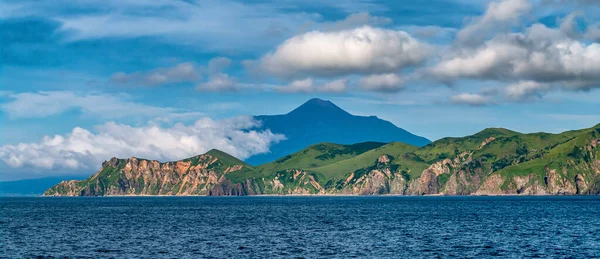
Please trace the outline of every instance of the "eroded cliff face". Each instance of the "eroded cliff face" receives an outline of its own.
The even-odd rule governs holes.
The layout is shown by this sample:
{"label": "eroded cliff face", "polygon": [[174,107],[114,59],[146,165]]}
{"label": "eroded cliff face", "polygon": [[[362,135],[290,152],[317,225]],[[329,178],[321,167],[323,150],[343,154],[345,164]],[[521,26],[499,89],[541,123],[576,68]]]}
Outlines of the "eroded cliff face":
{"label": "eroded cliff face", "polygon": [[180,195],[242,196],[249,195],[380,195],[384,194],[407,195],[555,195],[596,194],[600,193],[600,139],[593,139],[581,148],[575,147],[568,157],[557,162],[551,159],[540,167],[538,162],[532,166],[517,170],[504,170],[512,165],[525,164],[538,156],[511,156],[503,162],[503,166],[497,166],[486,161],[486,156],[475,153],[494,142],[496,138],[491,137],[485,139],[477,149],[458,153],[452,157],[445,158],[431,164],[420,172],[412,172],[400,164],[407,161],[396,161],[392,156],[385,154],[378,157],[370,166],[349,172],[340,178],[328,179],[319,173],[302,169],[290,169],[273,172],[260,172],[233,157],[222,157],[221,153],[208,153],[180,161],[161,163],[157,161],[133,158],[125,159],[114,158],[103,163],[100,171],[84,181],[64,181],[44,193],[49,196],[96,196],[119,195]]}
{"label": "eroded cliff face", "polygon": [[463,152],[452,159],[447,158],[433,164],[429,168],[425,169],[421,175],[417,180],[410,183],[408,194],[415,195],[429,195],[433,194],[450,195],[470,195],[477,191],[485,175],[483,167],[480,161],[473,160],[471,152]]}
{"label": "eroded cliff face", "polygon": [[[195,195],[230,196],[261,195],[265,194],[286,195],[343,194],[350,195],[405,194],[408,186],[406,177],[390,163],[391,158],[386,155],[381,156],[371,167],[352,173],[342,180],[336,182],[330,181],[324,186],[319,181],[318,174],[298,169],[293,169],[280,171],[271,176],[245,179],[241,181],[235,182],[227,178],[228,174],[244,169],[244,165],[232,165],[224,166],[218,158],[208,155],[197,156],[195,165],[192,160],[163,163],[152,160],[142,160],[135,158],[121,160],[114,158],[103,163],[103,168],[98,172],[88,179],[81,181],[64,181],[45,192],[45,196],[110,196],[143,195],[165,195],[182,196]],[[218,168],[225,168],[221,172]]]}
{"label": "eroded cliff face", "polygon": [[409,177],[407,172],[402,173],[399,169],[398,166],[391,163],[393,158],[387,155],[382,155],[369,167],[351,173],[344,179],[336,182],[328,192],[335,194],[358,195],[369,195],[392,194],[397,194],[401,195],[405,194],[408,186],[407,184]]}
{"label": "eroded cliff face", "polygon": [[[213,192],[223,195],[242,195],[261,194],[251,192],[252,188],[245,187],[244,184],[251,184],[252,182],[239,183],[240,187],[229,182],[225,177],[228,173],[236,172],[243,169],[243,165],[226,165],[217,157],[206,154],[186,160],[173,162],[161,163],[155,160],[147,160],[134,158],[124,159],[113,158],[103,163],[101,170],[88,179],[81,181],[65,181],[46,191],[45,195],[68,196],[98,196],[123,195],[209,195]],[[220,192],[221,188],[227,190]]]}
{"label": "eroded cliff face", "polygon": [[[444,159],[433,164],[423,172],[419,178],[409,183],[409,187],[404,194],[415,195],[429,195],[433,194],[448,195],[559,195],[596,194],[600,193],[600,158],[597,151],[600,147],[600,139],[592,139],[589,144],[581,148],[583,160],[579,161],[574,158],[565,159],[564,163],[552,166],[546,165],[542,172],[524,170],[518,175],[512,175],[501,171],[496,171],[485,165],[483,159],[473,159],[473,152],[464,152],[452,159]],[[479,150],[496,139],[491,137],[481,143]],[[511,162],[515,164],[521,162],[517,158]]]}
{"label": "eroded cliff face", "polygon": [[523,171],[518,175],[512,175],[501,172],[492,172],[484,181],[474,194],[479,195],[496,195],[500,194],[515,195],[565,195],[588,194],[596,194],[600,193],[598,188],[600,181],[600,157],[598,157],[598,148],[600,148],[600,139],[593,139],[590,143],[582,148],[582,157],[581,161],[577,161],[578,157],[569,158],[560,163],[551,167],[547,165],[543,168],[544,173]]}

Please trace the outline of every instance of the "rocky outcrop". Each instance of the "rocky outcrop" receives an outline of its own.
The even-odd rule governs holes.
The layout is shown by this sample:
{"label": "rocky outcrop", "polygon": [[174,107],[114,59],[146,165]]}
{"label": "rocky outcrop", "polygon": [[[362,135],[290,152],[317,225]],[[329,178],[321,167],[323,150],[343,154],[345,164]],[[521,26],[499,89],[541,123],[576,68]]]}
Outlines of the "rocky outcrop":
{"label": "rocky outcrop", "polygon": [[408,176],[402,174],[391,162],[393,158],[387,155],[381,155],[372,166],[364,169],[353,172],[345,179],[337,184],[336,190],[332,190],[333,193],[353,195],[368,195],[391,194],[397,194],[401,195],[405,194],[408,187],[406,177]]}
{"label": "rocky outcrop", "polygon": [[49,196],[100,196],[123,195],[209,195],[213,192],[234,195],[245,195],[260,194],[248,183],[229,184],[224,176],[230,173],[244,169],[244,164],[229,165],[213,155],[205,154],[188,159],[174,162],[161,163],[155,160],[148,160],[135,158],[123,159],[114,158],[104,162],[101,170],[86,180],[62,182],[44,193]]}
{"label": "rocky outcrop", "polygon": [[206,195],[213,196],[238,196],[259,195],[263,194],[259,184],[253,179],[248,179],[238,183],[233,183],[229,180],[224,180],[220,182],[210,189]]}
{"label": "rocky outcrop", "polygon": [[[44,195],[51,196],[165,195],[181,196],[194,195],[231,196],[262,195],[380,195],[386,194],[405,195],[557,195],[600,194],[600,127],[577,135],[569,135],[551,142],[548,135],[537,136],[531,142],[512,133],[506,135],[500,130],[489,130],[480,137],[466,137],[467,143],[462,139],[446,139],[423,148],[421,153],[413,151],[391,155],[382,149],[374,149],[377,153],[369,155],[370,162],[362,157],[354,163],[346,163],[342,170],[330,175],[313,167],[304,168],[278,169],[260,170],[222,152],[214,150],[201,155],[178,161],[162,163],[158,161],[135,158],[123,159],[113,158],[103,163],[100,171],[83,181],[64,181],[46,191]],[[535,149],[526,145],[547,140],[546,146],[538,145]],[[344,173],[345,168],[355,168]],[[357,163],[363,168],[354,167]],[[498,137],[490,136],[498,133]]]}
{"label": "rocky outcrop", "polygon": [[488,177],[482,184],[479,189],[475,192],[475,195],[491,195],[506,194],[506,192],[502,189],[502,185],[506,180],[507,179],[498,174],[493,174]]}
{"label": "rocky outcrop", "polygon": [[465,195],[470,194],[476,191],[480,184],[482,170],[478,168],[472,168],[467,165],[479,163],[472,160],[472,153],[468,152],[463,152],[453,159],[447,158],[433,164],[428,168],[424,170],[418,180],[411,182],[408,193],[412,195],[425,195],[432,194],[455,195]]}

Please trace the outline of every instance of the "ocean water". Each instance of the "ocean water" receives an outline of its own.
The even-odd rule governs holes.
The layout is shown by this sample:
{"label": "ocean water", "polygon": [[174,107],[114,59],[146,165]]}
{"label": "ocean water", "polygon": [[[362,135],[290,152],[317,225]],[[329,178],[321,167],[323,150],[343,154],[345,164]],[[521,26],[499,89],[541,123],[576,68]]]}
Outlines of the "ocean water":
{"label": "ocean water", "polygon": [[360,257],[480,257],[600,257],[600,197],[387,197],[125,197],[101,198],[0,198],[0,257],[16,258],[29,257],[156,258],[307,257],[311,258]]}

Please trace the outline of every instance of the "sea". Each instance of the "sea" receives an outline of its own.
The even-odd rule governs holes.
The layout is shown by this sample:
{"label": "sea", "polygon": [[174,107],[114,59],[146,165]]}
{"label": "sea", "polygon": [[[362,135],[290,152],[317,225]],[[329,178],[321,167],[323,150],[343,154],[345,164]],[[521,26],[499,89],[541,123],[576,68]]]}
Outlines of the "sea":
{"label": "sea", "polygon": [[10,197],[0,198],[0,258],[7,258],[281,258],[444,258],[449,257],[472,258],[502,257],[507,258],[535,257],[540,258],[587,258],[600,256],[600,196],[479,197],[447,197],[443,196],[421,197],[381,196],[363,197],[321,196],[315,197],[261,196],[257,197],[98,197],[92,198]]}

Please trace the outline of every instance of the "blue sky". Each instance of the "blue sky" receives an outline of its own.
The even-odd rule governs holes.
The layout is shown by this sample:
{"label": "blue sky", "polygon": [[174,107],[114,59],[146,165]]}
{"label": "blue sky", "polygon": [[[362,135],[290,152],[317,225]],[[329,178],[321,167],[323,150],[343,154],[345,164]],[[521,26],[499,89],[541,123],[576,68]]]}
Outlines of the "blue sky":
{"label": "blue sky", "polygon": [[376,115],[412,132],[434,140],[442,137],[471,135],[487,127],[503,127],[523,132],[555,132],[592,126],[600,122],[600,43],[600,5],[594,1],[525,0],[469,1],[464,0],[402,1],[128,1],[26,1],[0,0],[1,45],[0,84],[0,180],[93,172],[101,161],[114,156],[141,156],[159,159],[177,159],[216,147],[243,158],[268,150],[269,145],[286,137],[267,131],[247,131],[255,122],[243,116],[286,113],[312,97],[328,99],[353,114]]}

